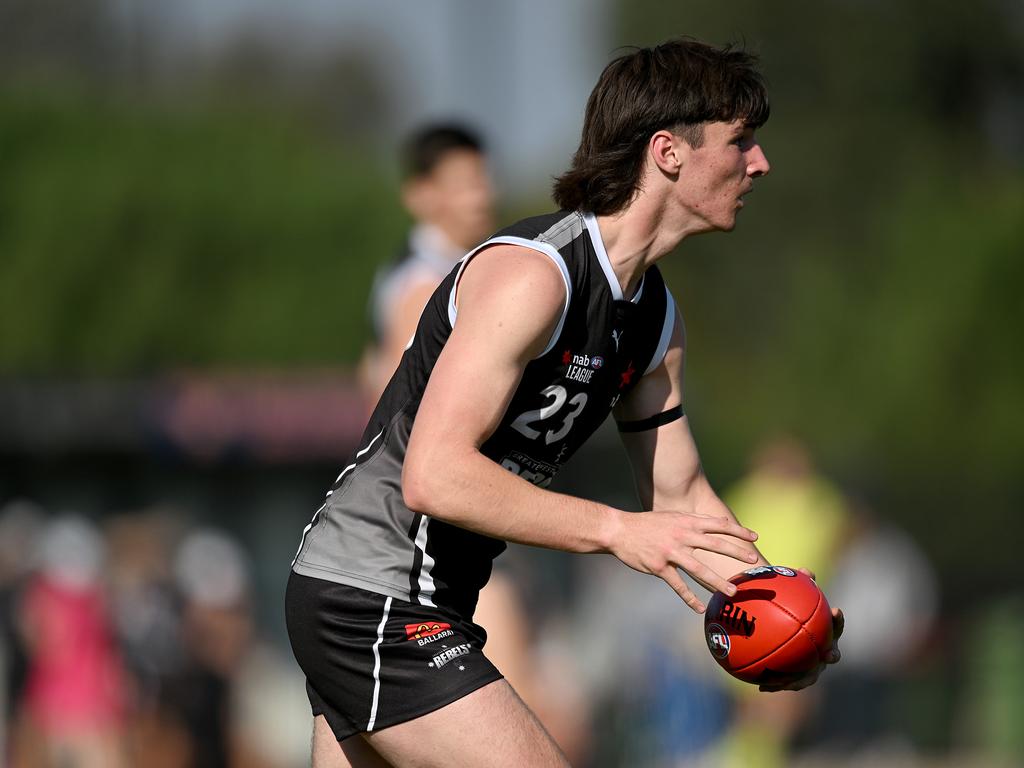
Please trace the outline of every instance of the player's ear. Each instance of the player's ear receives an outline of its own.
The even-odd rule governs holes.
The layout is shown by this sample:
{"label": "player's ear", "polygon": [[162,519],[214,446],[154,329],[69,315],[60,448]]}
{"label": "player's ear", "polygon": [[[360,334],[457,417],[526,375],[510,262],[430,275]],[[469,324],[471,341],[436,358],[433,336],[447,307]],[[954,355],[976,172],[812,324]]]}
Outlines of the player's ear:
{"label": "player's ear", "polygon": [[689,146],[685,141],[666,130],[658,130],[650,138],[648,144],[649,154],[653,163],[663,172],[673,176],[678,174],[685,161],[685,153]]}

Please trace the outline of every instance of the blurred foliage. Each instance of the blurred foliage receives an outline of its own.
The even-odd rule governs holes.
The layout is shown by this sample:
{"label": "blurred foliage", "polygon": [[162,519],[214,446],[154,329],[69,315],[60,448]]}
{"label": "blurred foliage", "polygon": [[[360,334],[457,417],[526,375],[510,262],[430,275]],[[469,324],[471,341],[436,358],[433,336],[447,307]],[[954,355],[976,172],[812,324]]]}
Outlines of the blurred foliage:
{"label": "blurred foliage", "polygon": [[644,0],[621,4],[620,43],[655,44],[670,34],[686,34],[718,43],[741,42],[761,56],[773,104],[772,118],[759,135],[774,168],[758,183],[735,233],[687,241],[663,267],[688,318],[690,411],[707,461],[728,477],[742,471],[743,448],[774,432],[794,432],[809,441],[834,475],[916,533],[942,565],[988,580],[1021,584],[1011,541],[1019,537],[1018,511],[1024,500],[1018,475],[1024,455],[1024,362],[1015,351],[1024,313],[1017,295],[1024,277],[1024,13],[1008,4],[798,2],[671,5]]}
{"label": "blurred foliage", "polygon": [[193,111],[105,100],[66,90],[45,93],[9,88],[0,94],[0,365],[7,372],[111,373],[149,371],[169,366],[320,364],[355,360],[361,345],[367,291],[376,262],[389,256],[400,244],[404,220],[394,204],[394,183],[373,160],[267,107],[211,106]]}

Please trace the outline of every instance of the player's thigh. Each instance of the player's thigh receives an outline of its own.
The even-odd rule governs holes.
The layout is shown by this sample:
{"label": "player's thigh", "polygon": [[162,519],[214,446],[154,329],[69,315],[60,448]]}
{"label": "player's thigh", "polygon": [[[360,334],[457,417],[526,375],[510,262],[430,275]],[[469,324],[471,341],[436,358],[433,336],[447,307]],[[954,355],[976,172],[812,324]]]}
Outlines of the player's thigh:
{"label": "player's thigh", "polygon": [[370,745],[394,765],[403,768],[440,768],[458,764],[465,768],[564,768],[568,761],[537,719],[505,680],[497,680],[439,709],[414,719],[364,735]]}
{"label": "player's thigh", "polygon": [[392,768],[391,764],[384,760],[358,733],[339,743],[324,716],[319,715],[314,718],[312,745],[312,768]]}

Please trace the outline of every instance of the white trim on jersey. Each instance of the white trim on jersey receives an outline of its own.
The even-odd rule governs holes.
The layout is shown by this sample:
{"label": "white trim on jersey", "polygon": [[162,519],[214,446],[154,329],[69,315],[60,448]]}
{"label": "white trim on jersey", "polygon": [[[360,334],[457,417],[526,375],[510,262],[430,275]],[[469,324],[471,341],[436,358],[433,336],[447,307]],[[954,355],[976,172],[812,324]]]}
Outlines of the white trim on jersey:
{"label": "white trim on jersey", "polygon": [[671,293],[666,285],[665,289],[666,293],[666,314],[658,344],[650,363],[643,375],[647,375],[660,365],[666,354],[670,342],[676,319],[675,303]]}
{"label": "white trim on jersey", "polygon": [[449,296],[448,307],[448,315],[450,324],[453,329],[457,318],[456,295],[458,285],[465,267],[472,258],[482,250],[493,245],[504,244],[520,246],[542,253],[549,257],[560,270],[565,285],[566,295],[565,304],[558,322],[548,343],[537,358],[546,354],[554,347],[561,332],[568,312],[572,294],[571,280],[569,274],[568,269],[562,256],[554,247],[544,242],[511,236],[499,236],[491,239],[483,243],[465,256],[461,263]]}
{"label": "white trim on jersey", "polygon": [[392,597],[388,596],[385,602],[382,618],[377,630],[377,637],[372,649],[374,657],[374,664],[373,673],[374,685],[372,697],[371,710],[367,726],[367,732],[373,731],[377,714],[380,689],[380,669],[381,665],[380,654],[380,648],[383,638],[383,632],[389,613],[392,602]]}
{"label": "white trim on jersey", "polygon": [[[326,501],[314,514],[309,524],[304,528],[300,539],[300,543],[292,562],[292,567],[294,567],[305,541],[307,535],[314,525],[320,513],[327,507]],[[384,430],[382,429],[366,446],[355,454],[355,458],[357,459],[364,455],[371,449],[374,444],[382,435]],[[335,481],[334,485],[341,481],[345,474],[355,468],[358,462],[356,461],[343,469]],[[333,493],[333,490],[329,490],[326,495],[328,500]]]}
{"label": "white trim on jersey", "polygon": [[427,529],[430,518],[426,515],[422,515],[415,540],[415,546],[422,552],[422,559],[418,581],[420,590],[416,598],[421,605],[436,607],[431,598],[436,588],[431,572],[434,565],[434,559],[427,553],[426,548],[428,533]]}
{"label": "white trim on jersey", "polygon": [[[605,247],[595,215],[589,212],[582,215],[600,264],[608,282],[614,300],[624,300],[622,288],[612,266]],[[630,301],[635,304],[640,300],[643,290],[645,276],[642,276],[640,283]]]}

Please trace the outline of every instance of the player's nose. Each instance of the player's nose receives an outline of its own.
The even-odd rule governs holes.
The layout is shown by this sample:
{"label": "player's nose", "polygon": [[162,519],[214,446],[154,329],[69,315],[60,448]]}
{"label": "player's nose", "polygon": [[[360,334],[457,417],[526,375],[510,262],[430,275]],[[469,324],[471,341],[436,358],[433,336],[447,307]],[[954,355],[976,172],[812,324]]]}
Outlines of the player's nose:
{"label": "player's nose", "polygon": [[747,165],[747,174],[752,177],[758,177],[766,175],[770,172],[770,165],[766,156],[760,144],[756,143],[748,150]]}

